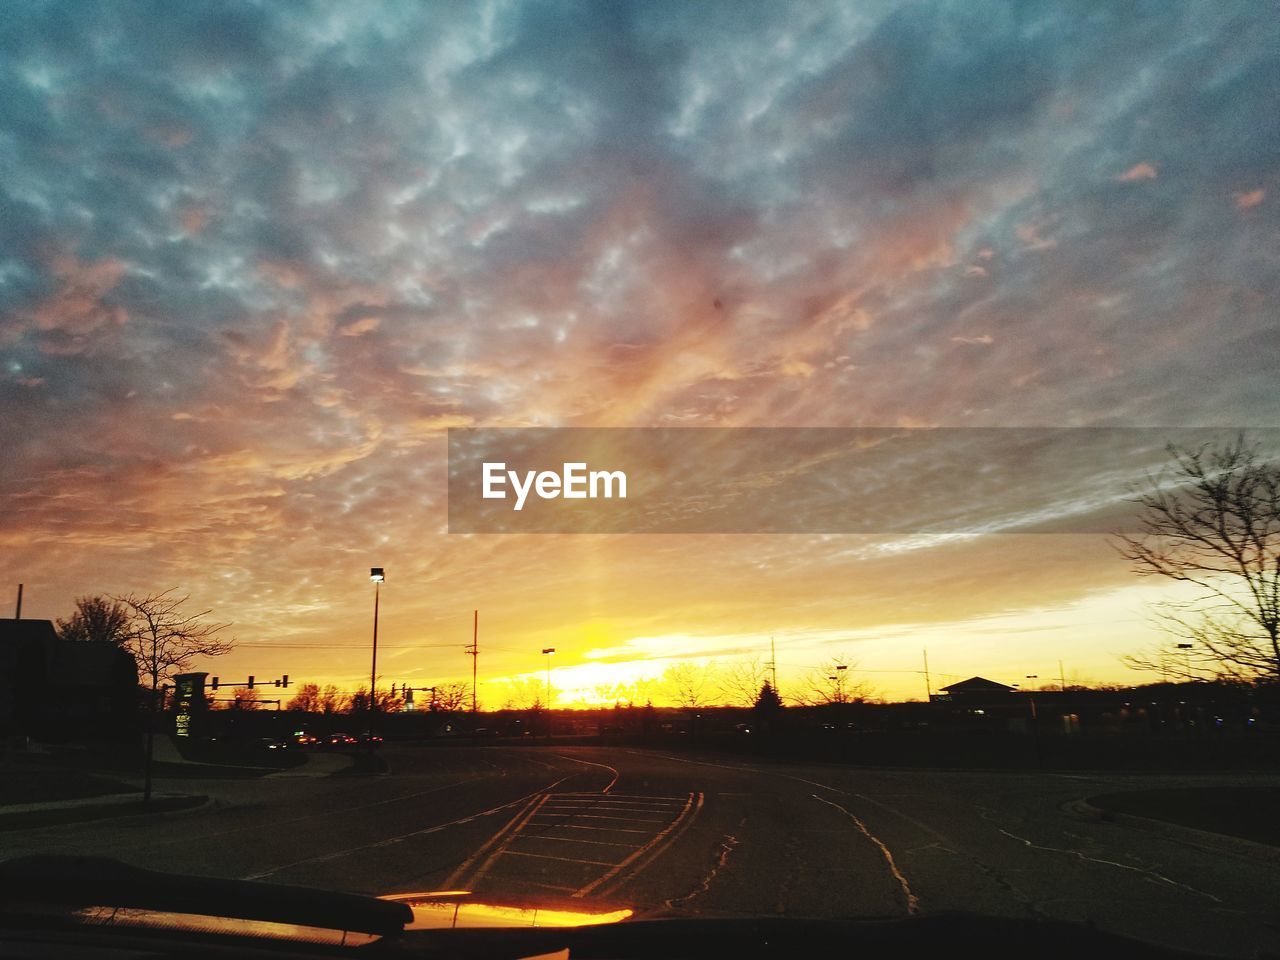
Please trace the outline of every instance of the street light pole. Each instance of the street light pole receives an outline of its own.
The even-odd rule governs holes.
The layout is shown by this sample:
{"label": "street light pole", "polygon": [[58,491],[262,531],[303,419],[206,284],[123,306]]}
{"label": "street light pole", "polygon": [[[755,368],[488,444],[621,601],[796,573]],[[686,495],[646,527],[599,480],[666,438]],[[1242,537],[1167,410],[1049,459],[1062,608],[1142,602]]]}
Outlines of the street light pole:
{"label": "street light pole", "polygon": [[1194,648],[1192,643],[1177,643],[1177,649],[1185,651],[1184,658],[1188,682],[1193,681],[1193,675],[1191,665],[1191,655],[1190,651]]}
{"label": "street light pole", "polygon": [[371,752],[373,748],[373,717],[376,710],[376,672],[380,585],[385,579],[384,569],[380,567],[372,567],[370,573],[370,579],[375,585],[375,603],[373,624],[371,678],[368,704],[370,715],[369,747]]}
{"label": "street light pole", "polygon": [[556,651],[554,647],[542,648],[542,653],[547,656],[546,667],[547,712],[547,736],[549,741],[551,736],[551,713],[552,699],[551,676],[551,657]]}

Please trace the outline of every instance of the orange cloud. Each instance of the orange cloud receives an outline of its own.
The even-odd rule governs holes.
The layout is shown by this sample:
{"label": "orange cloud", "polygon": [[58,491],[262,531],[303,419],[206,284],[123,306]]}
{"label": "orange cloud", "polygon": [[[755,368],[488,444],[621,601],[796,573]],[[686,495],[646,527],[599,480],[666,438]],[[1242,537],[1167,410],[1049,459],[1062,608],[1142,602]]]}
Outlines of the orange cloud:
{"label": "orange cloud", "polygon": [[1124,172],[1113,177],[1116,182],[1126,183],[1157,179],[1158,174],[1157,170],[1151,163],[1143,161],[1133,166]]}

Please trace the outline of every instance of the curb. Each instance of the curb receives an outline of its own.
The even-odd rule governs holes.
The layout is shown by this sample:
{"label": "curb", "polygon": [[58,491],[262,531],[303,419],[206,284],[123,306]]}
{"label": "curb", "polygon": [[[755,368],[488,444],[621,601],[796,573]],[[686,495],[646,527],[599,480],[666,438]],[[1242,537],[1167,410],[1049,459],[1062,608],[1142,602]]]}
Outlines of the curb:
{"label": "curb", "polygon": [[36,829],[127,817],[173,816],[193,813],[213,807],[217,801],[207,795],[171,795],[152,799],[149,806],[143,807],[141,799],[112,803],[87,803],[69,806],[53,806],[6,813],[0,808],[0,832]]}
{"label": "curb", "polygon": [[1133,814],[1113,812],[1096,806],[1083,798],[1066,803],[1062,808],[1084,820],[1109,823],[1152,833],[1217,853],[1224,853],[1254,860],[1261,860],[1280,865],[1280,848],[1241,838],[1185,826],[1170,822]]}

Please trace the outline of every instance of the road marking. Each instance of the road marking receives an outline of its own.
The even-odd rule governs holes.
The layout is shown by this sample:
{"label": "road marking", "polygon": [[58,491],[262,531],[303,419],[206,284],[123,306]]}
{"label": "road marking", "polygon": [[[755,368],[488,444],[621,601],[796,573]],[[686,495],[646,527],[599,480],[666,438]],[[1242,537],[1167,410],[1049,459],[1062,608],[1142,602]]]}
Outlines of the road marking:
{"label": "road marking", "polygon": [[[613,866],[613,861],[586,860],[588,859],[559,857],[557,856],[524,852],[513,850],[506,850],[503,855],[510,856],[516,856],[549,860],[572,863],[605,866]],[[576,892],[573,896],[577,896]]]}
{"label": "road marking", "polygon": [[661,819],[654,819],[630,817],[622,817],[606,816],[591,814],[578,814],[543,814],[543,816],[554,816],[569,817],[573,819],[607,820],[631,823],[665,823],[668,821]]}
{"label": "road marking", "polygon": [[547,806],[561,809],[567,812],[572,811],[596,811],[621,814],[660,814],[664,813],[671,814],[677,812],[677,808],[612,807],[595,804],[569,804],[558,802],[552,802]]}
{"label": "road marking", "polygon": [[595,826],[591,825],[576,825],[559,822],[537,825],[551,827],[558,829],[581,830],[615,833],[619,832],[641,834],[649,834],[650,831],[637,829]]}
{"label": "road marking", "polygon": [[[264,872],[248,875],[243,878],[250,880],[261,879],[294,867],[338,859],[374,848],[385,847],[419,836],[435,833],[489,816],[537,797],[546,787],[540,790],[504,804],[457,819],[382,840],[297,861],[276,867]],[[549,786],[563,782],[563,778]],[[446,887],[454,887],[453,883],[447,883]]]}
{"label": "road marking", "polygon": [[632,849],[642,845],[633,843],[625,843],[614,841],[605,841],[582,838],[559,837],[543,834],[523,834],[515,840],[549,840],[558,842],[579,843],[614,846]]}
{"label": "road marking", "polygon": [[620,775],[617,769],[608,765],[557,754],[557,757],[568,760],[572,762],[604,768],[610,771],[614,774],[613,778],[610,782],[600,793],[607,794],[617,782]]}
{"label": "road marking", "polygon": [[[470,887],[476,886],[508,848],[518,834],[520,829],[535,816],[538,810],[550,794],[544,794],[537,801],[515,818],[492,839],[491,843],[501,840],[493,851],[475,872],[468,885]],[[452,887],[457,885],[449,881],[445,887]],[[483,849],[474,856],[479,856]],[[458,872],[463,871],[461,866]]]}
{"label": "road marking", "polygon": [[625,869],[647,854],[653,853],[637,871],[643,868],[665,850],[667,845],[664,841],[673,834],[677,827],[684,823],[690,822],[703,805],[703,793],[699,793],[690,795],[684,808],[670,824],[649,841],[603,875],[572,894],[572,898],[582,898],[615,878]]}
{"label": "road marking", "polygon": [[891,853],[886,845],[868,829],[864,822],[843,806],[813,794],[812,798],[820,802],[843,812],[855,825],[861,833],[878,847],[886,862],[893,876],[898,883],[905,899],[907,913],[912,916],[918,912],[919,903],[918,899],[912,891],[905,877],[899,869]]}

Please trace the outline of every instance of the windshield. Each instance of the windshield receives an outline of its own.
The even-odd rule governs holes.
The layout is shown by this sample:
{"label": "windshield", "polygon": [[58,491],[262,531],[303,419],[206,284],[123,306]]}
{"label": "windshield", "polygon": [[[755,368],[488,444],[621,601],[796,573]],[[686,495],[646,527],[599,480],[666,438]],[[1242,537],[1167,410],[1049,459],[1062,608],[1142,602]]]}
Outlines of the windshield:
{"label": "windshield", "polygon": [[[423,926],[631,924],[648,919],[992,917],[1067,922],[1195,953],[1241,957],[1280,951],[1276,803],[1280,792],[1280,402],[1276,373],[1280,19],[1255,3],[609,2],[82,4],[10,3],[0,26],[0,563],[6,605],[0,625],[0,856],[86,855],[176,874],[406,899]],[[146,917],[173,905],[89,903],[85,915]]]}

